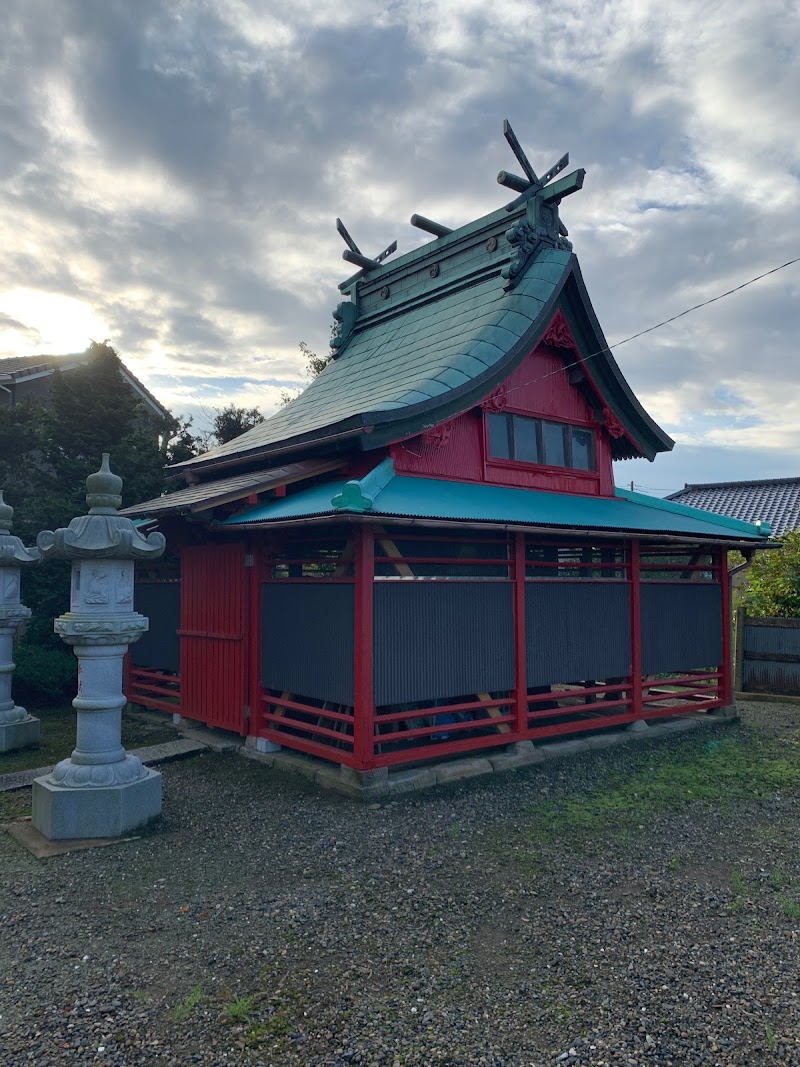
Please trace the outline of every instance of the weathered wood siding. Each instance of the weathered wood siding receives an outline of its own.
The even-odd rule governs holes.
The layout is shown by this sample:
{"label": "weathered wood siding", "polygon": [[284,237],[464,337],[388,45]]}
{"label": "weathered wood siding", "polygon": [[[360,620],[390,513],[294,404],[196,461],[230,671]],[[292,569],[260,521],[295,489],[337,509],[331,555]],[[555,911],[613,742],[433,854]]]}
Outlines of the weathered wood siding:
{"label": "weathered wood siding", "polygon": [[758,692],[796,696],[800,696],[800,619],[762,618],[750,618],[740,611],[737,625],[744,630],[737,636],[737,682],[745,692]]}

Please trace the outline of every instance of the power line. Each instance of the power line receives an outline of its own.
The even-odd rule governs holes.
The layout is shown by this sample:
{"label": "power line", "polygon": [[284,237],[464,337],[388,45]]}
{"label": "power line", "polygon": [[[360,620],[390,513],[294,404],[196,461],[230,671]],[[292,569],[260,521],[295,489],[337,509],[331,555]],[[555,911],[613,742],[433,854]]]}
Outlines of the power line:
{"label": "power line", "polygon": [[652,326],[640,331],[613,344],[600,349],[580,359],[549,372],[534,379],[521,383],[506,390],[506,392],[511,392],[536,383],[563,371],[582,364],[595,357],[605,353],[611,354],[613,348],[617,348],[648,333],[652,332],[693,312],[714,303],[794,264],[800,262],[800,255],[724,292],[686,309]]}

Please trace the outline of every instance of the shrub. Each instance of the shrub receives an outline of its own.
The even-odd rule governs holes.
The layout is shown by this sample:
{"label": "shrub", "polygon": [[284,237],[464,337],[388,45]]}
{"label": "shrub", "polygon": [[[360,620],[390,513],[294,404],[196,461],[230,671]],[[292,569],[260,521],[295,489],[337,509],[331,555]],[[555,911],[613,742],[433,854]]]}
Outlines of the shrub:
{"label": "shrub", "polygon": [[22,641],[14,649],[15,672],[13,680],[13,695],[16,702],[26,707],[51,706],[60,704],[75,695],[77,667],[76,658],[65,649],[46,648]]}
{"label": "shrub", "polygon": [[754,616],[800,617],[800,529],[782,535],[783,548],[759,553],[748,571],[749,582],[744,601],[748,613]]}

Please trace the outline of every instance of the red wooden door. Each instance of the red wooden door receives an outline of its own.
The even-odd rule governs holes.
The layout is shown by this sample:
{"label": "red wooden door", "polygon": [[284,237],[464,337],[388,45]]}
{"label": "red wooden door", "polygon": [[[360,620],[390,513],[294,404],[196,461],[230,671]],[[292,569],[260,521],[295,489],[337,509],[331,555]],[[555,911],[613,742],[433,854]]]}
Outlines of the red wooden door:
{"label": "red wooden door", "polygon": [[247,571],[245,565],[245,547],[242,543],[187,546],[181,551],[181,627],[180,632],[182,695],[182,714],[211,726],[246,734],[247,730],[246,706],[247,702]]}

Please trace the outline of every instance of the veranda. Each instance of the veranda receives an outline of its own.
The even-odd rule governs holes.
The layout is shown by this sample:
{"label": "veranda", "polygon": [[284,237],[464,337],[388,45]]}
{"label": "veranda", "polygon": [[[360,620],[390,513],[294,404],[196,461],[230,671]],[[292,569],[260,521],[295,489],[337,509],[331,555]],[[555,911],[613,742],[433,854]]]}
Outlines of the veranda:
{"label": "veranda", "polygon": [[365,517],[357,521],[253,530],[245,541],[220,532],[209,542],[180,545],[180,576],[144,576],[137,587],[137,607],[151,617],[151,631],[132,649],[127,692],[133,701],[364,771],[560,735],[594,731],[731,704],[731,654],[726,546],[701,540],[631,537],[619,532],[551,532],[419,523],[404,525]]}

